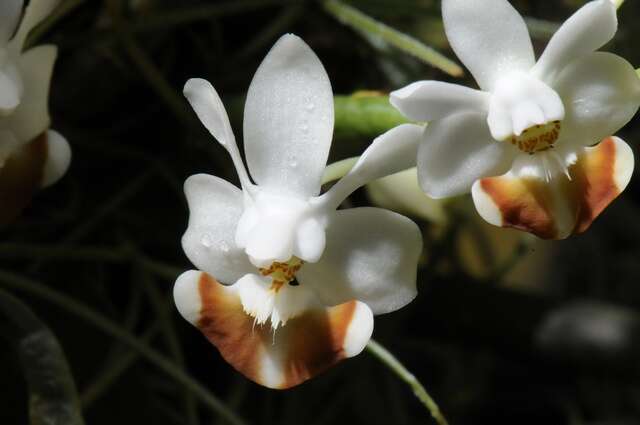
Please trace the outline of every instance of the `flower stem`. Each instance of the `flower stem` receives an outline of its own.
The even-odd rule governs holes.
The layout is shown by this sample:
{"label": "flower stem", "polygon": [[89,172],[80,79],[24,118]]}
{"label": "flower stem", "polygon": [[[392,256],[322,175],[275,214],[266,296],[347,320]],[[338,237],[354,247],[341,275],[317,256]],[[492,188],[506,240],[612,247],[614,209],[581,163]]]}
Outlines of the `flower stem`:
{"label": "flower stem", "polygon": [[334,138],[341,140],[361,140],[372,139],[396,126],[409,122],[390,104],[388,95],[374,91],[359,91],[347,96],[334,96],[335,120],[335,127]]}
{"label": "flower stem", "polygon": [[[113,360],[109,366],[107,367],[86,387],[81,395],[81,402],[83,407],[87,409],[104,394],[108,392],[112,386],[139,358],[139,353],[136,351],[128,351]],[[140,339],[144,344],[148,344],[159,332],[160,328],[158,324],[155,324],[143,334]]]}
{"label": "flower stem", "polygon": [[0,283],[5,286],[10,287],[16,290],[25,291],[59,306],[69,313],[82,319],[133,349],[193,394],[207,407],[213,412],[224,418],[229,424],[238,425],[245,425],[244,421],[233,412],[227,408],[225,404],[182,370],[162,355],[142,342],[135,336],[120,327],[112,321],[83,304],[52,289],[43,284],[5,270],[0,270]]}
{"label": "flower stem", "polygon": [[438,406],[417,378],[391,353],[372,338],[367,345],[367,350],[383,363],[403,381],[411,387],[415,395],[429,411],[431,415],[439,425],[448,425],[448,422],[442,414]]}
{"label": "flower stem", "polygon": [[84,0],[67,0],[62,3],[41,23],[34,28],[28,36],[25,45],[25,50],[36,45],[40,41],[41,41],[44,35],[61,20],[80,6],[86,1]]}
{"label": "flower stem", "polygon": [[356,9],[338,0],[324,0],[323,5],[325,10],[339,21],[344,24],[367,36],[372,36],[383,40],[389,44],[412,55],[426,63],[435,67],[452,76],[459,77],[463,75],[464,71],[460,66],[437,51],[418,40],[375,20]]}

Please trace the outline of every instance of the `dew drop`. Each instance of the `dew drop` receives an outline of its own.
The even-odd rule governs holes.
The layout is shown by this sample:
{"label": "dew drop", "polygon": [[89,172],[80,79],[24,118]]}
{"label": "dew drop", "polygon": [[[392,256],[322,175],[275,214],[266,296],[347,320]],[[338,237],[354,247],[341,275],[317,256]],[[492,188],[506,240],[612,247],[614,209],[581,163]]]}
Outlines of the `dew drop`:
{"label": "dew drop", "polygon": [[287,157],[288,165],[292,168],[296,168],[298,165],[297,159],[295,155],[290,155]]}
{"label": "dew drop", "polygon": [[208,234],[204,234],[206,235],[203,235],[200,242],[204,247],[209,248],[211,247],[213,243],[211,238]]}
{"label": "dew drop", "polygon": [[230,250],[230,248],[227,242],[223,241],[219,243],[219,246],[220,250],[224,253],[228,253]]}
{"label": "dew drop", "polygon": [[315,106],[313,103],[310,103],[306,105],[306,110],[310,112],[314,110]]}
{"label": "dew drop", "polygon": [[305,133],[305,134],[309,132],[309,126],[305,124],[303,124],[300,128],[303,133]]}

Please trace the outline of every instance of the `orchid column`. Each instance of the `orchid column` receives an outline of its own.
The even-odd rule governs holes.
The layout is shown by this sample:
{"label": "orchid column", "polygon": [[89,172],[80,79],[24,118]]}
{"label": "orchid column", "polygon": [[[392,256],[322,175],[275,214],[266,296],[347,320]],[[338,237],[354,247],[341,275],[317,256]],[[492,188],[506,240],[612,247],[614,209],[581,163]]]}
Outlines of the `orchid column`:
{"label": "orchid column", "polygon": [[242,159],[221,100],[210,83],[200,79],[188,80],[184,92],[203,124],[229,152],[241,182],[241,189],[217,177],[201,174],[190,177],[184,185],[190,211],[189,226],[181,242],[186,254],[199,271],[188,271],[179,277],[174,288],[175,303],[182,316],[201,330],[233,367],[255,382],[273,388],[287,388],[302,383],[338,361],[361,353],[373,331],[373,315],[398,310],[416,296],[416,268],[422,246],[420,230],[411,220],[392,212],[375,208],[335,209],[357,187],[375,179],[413,166],[422,126],[404,124],[377,138],[350,172],[327,192],[319,195],[333,131],[333,95],[328,77],[318,58],[300,38],[286,34],[275,44],[259,68],[249,88],[244,114],[244,148],[252,181]]}
{"label": "orchid column", "polygon": [[39,46],[23,51],[26,38],[29,32],[47,16],[58,5],[58,0],[31,0],[20,22],[23,11],[23,0],[2,0],[0,7],[0,203],[2,207],[0,214],[0,225],[10,221],[28,204],[37,190],[51,185],[64,175],[70,163],[71,153],[68,143],[60,134],[50,128],[50,118],[48,108],[49,87],[58,49],[51,45]]}
{"label": "orchid column", "polygon": [[633,117],[640,104],[640,81],[633,67],[620,56],[596,51],[614,37],[617,27],[616,6],[609,0],[590,1],[566,21],[552,38],[543,54],[536,62],[528,31],[522,18],[506,0],[442,0],[442,11],[447,36],[455,52],[472,73],[481,90],[435,81],[416,82],[391,94],[391,102],[410,119],[429,122],[418,155],[418,173],[422,188],[430,197],[439,198],[472,192],[475,206],[484,219],[495,225],[526,230],[542,238],[559,239],[585,231],[610,202],[622,192],[630,180],[634,163],[632,151],[626,143],[613,135]]}

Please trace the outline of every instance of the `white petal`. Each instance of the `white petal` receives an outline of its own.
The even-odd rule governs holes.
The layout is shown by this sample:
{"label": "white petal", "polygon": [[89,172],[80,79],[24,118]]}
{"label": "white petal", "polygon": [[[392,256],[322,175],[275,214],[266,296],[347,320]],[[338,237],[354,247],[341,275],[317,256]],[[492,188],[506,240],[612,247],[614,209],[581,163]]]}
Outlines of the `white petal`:
{"label": "white petal", "polygon": [[422,241],[419,228],[409,219],[393,212],[376,208],[356,208],[338,211],[331,215],[327,229],[327,246],[323,257],[316,264],[305,264],[297,274],[300,285],[310,285],[326,305],[335,305],[354,299],[364,302],[373,310],[374,314],[381,314],[400,309],[416,296],[416,282],[417,264],[422,248]]}
{"label": "white petal", "polygon": [[349,173],[340,180],[325,194],[319,199],[327,210],[332,210],[338,207],[343,200],[359,187],[379,178],[411,168],[415,166],[418,146],[424,132],[423,126],[412,124],[402,124],[377,137],[364,152]]}
{"label": "white petal", "polygon": [[199,287],[199,283],[202,272],[195,270],[190,270],[181,274],[177,279],[174,286],[173,291],[174,302],[178,311],[183,318],[196,327],[200,318],[202,310],[202,304],[201,295]]}
{"label": "white petal", "polygon": [[440,120],[435,121],[427,127],[423,140],[418,151],[418,175],[421,187],[430,197],[438,199],[468,193],[475,180],[486,176],[499,175],[507,171],[515,154],[516,149],[501,142],[494,141],[489,131],[485,115],[474,113],[462,113]]}
{"label": "white petal", "polygon": [[[324,248],[321,238],[316,235],[306,242],[304,248],[297,243],[300,236],[299,232],[306,224],[308,220],[315,220],[316,211],[308,201],[294,196],[284,196],[278,193],[274,193],[259,187],[254,196],[246,200],[244,213],[240,219],[235,239],[238,247],[245,249],[255,267],[266,267],[275,261],[280,262],[286,262],[294,255],[305,261],[315,261]],[[323,228],[318,221],[317,228]]]}
{"label": "white petal", "polygon": [[47,130],[47,157],[44,165],[41,186],[46,187],[50,186],[55,183],[64,176],[70,165],[72,154],[70,146],[66,139],[60,134],[53,130]]}
{"label": "white petal", "polygon": [[8,64],[0,69],[0,117],[3,117],[13,113],[19,104],[23,93],[23,87],[22,80],[16,68],[12,64]]}
{"label": "white petal", "polygon": [[24,85],[24,92],[20,103],[13,113],[2,122],[2,127],[7,128],[14,132],[20,141],[24,143],[31,141],[50,127],[50,118],[48,105],[50,84],[54,65],[57,55],[57,47],[50,45],[43,45],[30,49],[19,57],[19,67]]}
{"label": "white petal", "polygon": [[326,243],[325,227],[317,220],[313,218],[306,219],[299,227],[298,226],[293,253],[296,257],[305,259],[308,262],[317,262],[324,252]]}
{"label": "white petal", "polygon": [[5,46],[15,31],[22,12],[23,4],[23,0],[2,0],[0,3],[0,46]]}
{"label": "white petal", "polygon": [[213,136],[221,145],[226,146],[230,143],[234,143],[235,139],[225,108],[218,94],[215,89],[208,81],[198,78],[192,78],[187,81],[183,89],[183,93],[188,100],[202,123]]}
{"label": "white petal", "polygon": [[611,0],[596,0],[586,4],[567,20],[554,35],[532,71],[535,76],[549,82],[559,72],[572,61],[597,50],[613,38],[617,29],[617,19],[615,6]]}
{"label": "white petal", "polygon": [[221,99],[215,89],[208,81],[198,78],[191,78],[184,86],[183,93],[188,100],[202,123],[205,127],[220,144],[229,152],[239,177],[242,187],[247,189],[252,186],[241,158],[237,144],[225,109]]}
{"label": "white petal", "polygon": [[216,177],[203,174],[199,174],[189,177],[186,181],[184,187],[190,213],[188,227],[182,239],[182,245],[186,255],[197,268],[210,274],[221,282],[228,284],[234,283],[245,274],[255,271],[243,250],[237,247],[234,240],[237,224],[243,210],[243,196],[241,191],[230,183]]}
{"label": "white petal", "polygon": [[284,215],[271,215],[267,216],[261,216],[257,226],[254,227],[248,240],[245,249],[252,263],[257,267],[265,267],[274,262],[286,262],[292,257],[294,248],[295,230],[289,217]]}
{"label": "white petal", "polygon": [[60,0],[31,0],[25,11],[24,16],[16,34],[11,41],[11,44],[16,51],[21,51],[24,45],[24,42],[30,31],[47,17],[55,8],[59,4]]}
{"label": "white petal", "polygon": [[492,93],[487,121],[493,138],[497,140],[502,141],[514,135],[519,136],[525,130],[532,126],[564,119],[565,115],[564,107],[561,99],[557,92],[543,82],[533,77],[529,73],[515,72],[503,77],[497,82]]}
{"label": "white petal", "polygon": [[534,54],[527,28],[523,19],[507,0],[442,0],[442,10],[446,33],[453,50],[474,76],[480,87],[486,91],[491,91],[495,82],[500,76],[513,71],[527,71],[535,64]]}
{"label": "white petal", "polygon": [[592,145],[615,133],[632,119],[640,105],[640,81],[633,67],[621,57],[608,53],[596,52],[572,63],[559,75],[556,84],[558,92],[565,102],[566,116],[561,134],[563,141],[586,145]]}
{"label": "white petal", "polygon": [[436,81],[420,81],[411,84],[390,94],[390,103],[410,120],[425,122],[445,117],[463,111],[487,111],[489,98],[488,93],[455,84]]}
{"label": "white petal", "polygon": [[280,38],[263,61],[255,75],[248,92],[244,114],[244,129],[245,149],[249,170],[257,184],[307,197],[317,195],[320,189],[320,183],[328,155],[333,132],[334,116],[332,91],[328,77],[320,61],[310,48],[299,37],[289,34]]}

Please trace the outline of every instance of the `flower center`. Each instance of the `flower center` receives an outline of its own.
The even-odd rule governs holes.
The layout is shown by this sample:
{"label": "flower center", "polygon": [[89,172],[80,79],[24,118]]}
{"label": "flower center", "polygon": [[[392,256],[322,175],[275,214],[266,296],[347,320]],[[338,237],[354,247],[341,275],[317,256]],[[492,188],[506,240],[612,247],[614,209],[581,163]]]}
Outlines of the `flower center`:
{"label": "flower center", "polygon": [[522,151],[531,155],[553,148],[559,136],[561,129],[561,121],[557,120],[546,124],[532,126],[526,129],[518,136],[513,135],[508,139],[512,145],[516,146]]}
{"label": "flower center", "polygon": [[255,324],[260,325],[270,322],[273,331],[286,324],[288,320],[296,317],[303,313],[315,301],[315,293],[305,286],[298,286],[295,280],[295,276],[305,262],[294,256],[286,262],[274,262],[267,268],[259,268],[261,277],[254,274],[245,276],[234,285],[238,291],[245,313],[254,318]]}
{"label": "flower center", "polygon": [[292,284],[295,278],[296,274],[305,262],[294,256],[288,261],[284,263],[278,262],[274,262],[267,268],[259,268],[260,274],[265,277],[271,277],[272,281],[270,289],[271,290],[277,293],[285,284]]}

